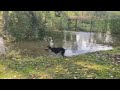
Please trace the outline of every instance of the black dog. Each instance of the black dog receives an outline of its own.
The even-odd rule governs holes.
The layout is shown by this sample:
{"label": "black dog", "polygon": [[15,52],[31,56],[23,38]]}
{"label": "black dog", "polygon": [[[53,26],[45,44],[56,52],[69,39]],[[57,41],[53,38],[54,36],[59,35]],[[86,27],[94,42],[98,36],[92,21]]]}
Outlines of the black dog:
{"label": "black dog", "polygon": [[49,49],[56,54],[60,52],[61,52],[61,54],[64,58],[64,54],[66,49],[62,48],[53,48],[49,46],[47,46],[48,48]]}

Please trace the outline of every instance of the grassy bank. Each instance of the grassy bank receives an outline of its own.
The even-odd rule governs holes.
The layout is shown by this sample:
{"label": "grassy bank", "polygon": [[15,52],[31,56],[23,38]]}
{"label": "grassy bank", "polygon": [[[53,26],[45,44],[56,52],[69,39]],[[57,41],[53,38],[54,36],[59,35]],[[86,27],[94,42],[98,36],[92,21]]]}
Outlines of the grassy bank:
{"label": "grassy bank", "polygon": [[[43,57],[32,58],[28,57],[22,57],[18,55],[15,55],[15,57],[8,57],[5,59],[1,59],[0,62],[0,78],[2,79],[6,78],[13,79],[120,79],[120,68],[119,61],[120,59],[116,56],[119,54],[120,56],[120,48],[115,48],[114,50],[104,51],[97,52],[93,53],[86,54],[72,57],[64,58],[66,59],[61,58]],[[114,57],[115,56],[117,57]]]}

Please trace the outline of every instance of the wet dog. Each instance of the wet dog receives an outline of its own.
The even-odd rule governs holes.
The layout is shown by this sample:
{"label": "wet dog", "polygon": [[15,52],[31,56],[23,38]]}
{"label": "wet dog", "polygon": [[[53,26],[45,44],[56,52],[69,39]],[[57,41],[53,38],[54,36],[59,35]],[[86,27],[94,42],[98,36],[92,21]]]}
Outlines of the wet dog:
{"label": "wet dog", "polygon": [[53,48],[49,46],[47,46],[48,48],[49,49],[57,55],[57,53],[61,53],[62,56],[65,57],[64,54],[66,49],[62,48]]}

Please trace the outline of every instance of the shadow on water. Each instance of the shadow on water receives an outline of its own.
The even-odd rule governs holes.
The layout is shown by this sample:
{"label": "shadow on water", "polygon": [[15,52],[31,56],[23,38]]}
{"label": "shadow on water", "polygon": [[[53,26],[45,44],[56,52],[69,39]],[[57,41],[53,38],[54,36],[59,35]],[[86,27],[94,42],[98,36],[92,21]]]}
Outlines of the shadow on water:
{"label": "shadow on water", "polygon": [[112,49],[112,48],[120,45],[120,43],[117,42],[120,42],[119,37],[120,36],[115,36],[105,33],[100,33],[86,32],[82,32],[64,31],[61,36],[57,35],[59,36],[54,35],[50,36],[53,38],[51,38],[52,42],[50,41],[41,40],[40,42],[40,40],[36,41],[29,41],[17,42],[13,44],[15,45],[11,48],[14,50],[20,50],[22,55],[35,56],[33,57],[40,56],[60,56],[60,54],[56,55],[50,51],[49,50],[45,50],[46,47],[52,43],[53,47],[62,47],[66,49],[65,56],[70,56],[82,54],[92,52],[103,50],[108,50]]}

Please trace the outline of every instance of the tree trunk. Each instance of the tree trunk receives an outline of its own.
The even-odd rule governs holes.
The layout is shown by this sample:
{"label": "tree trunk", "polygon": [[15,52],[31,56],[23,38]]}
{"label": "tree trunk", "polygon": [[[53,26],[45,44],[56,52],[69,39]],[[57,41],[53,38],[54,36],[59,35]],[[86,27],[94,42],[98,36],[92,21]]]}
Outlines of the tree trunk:
{"label": "tree trunk", "polygon": [[75,21],[75,30],[77,30],[77,18]]}
{"label": "tree trunk", "polygon": [[36,17],[34,12],[33,11],[29,11],[30,16],[31,14],[32,27],[33,31],[35,31],[35,37],[38,38],[38,26],[37,17]]}
{"label": "tree trunk", "polygon": [[67,22],[68,26],[68,31],[70,28],[70,21],[68,20]]}
{"label": "tree trunk", "polygon": [[4,31],[6,35],[7,34],[7,30],[9,17],[9,11],[3,11],[3,33]]}

